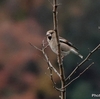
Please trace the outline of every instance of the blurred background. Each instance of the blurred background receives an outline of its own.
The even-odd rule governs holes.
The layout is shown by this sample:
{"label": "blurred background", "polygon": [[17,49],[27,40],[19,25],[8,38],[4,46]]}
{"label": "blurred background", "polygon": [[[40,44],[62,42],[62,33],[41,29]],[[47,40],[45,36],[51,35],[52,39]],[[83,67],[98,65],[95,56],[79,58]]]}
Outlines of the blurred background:
{"label": "blurred background", "polygon": [[[52,7],[50,3],[53,0],[0,0],[0,99],[58,99],[60,93],[55,90],[50,79],[49,73],[46,62],[44,61],[42,53],[37,50],[28,44],[29,42],[36,46],[40,48],[42,47],[42,41],[45,37],[46,31],[53,28],[52,15]],[[100,25],[100,0],[59,0],[59,4],[60,3],[58,16],[59,22],[59,29],[60,35],[66,38],[71,42],[77,47],[78,47],[79,51],[84,57],[100,43],[100,30],[98,29]],[[100,94],[100,50],[91,56],[91,60],[85,63],[77,72],[74,76],[76,76],[93,61],[96,63],[77,80],[70,85],[67,89],[67,99],[96,99],[91,96],[93,94]],[[74,54],[71,54],[64,58],[64,65],[66,77],[82,60]],[[56,55],[48,47],[46,51],[53,65],[58,69],[56,59]],[[59,78],[54,73],[54,79],[59,87]]]}

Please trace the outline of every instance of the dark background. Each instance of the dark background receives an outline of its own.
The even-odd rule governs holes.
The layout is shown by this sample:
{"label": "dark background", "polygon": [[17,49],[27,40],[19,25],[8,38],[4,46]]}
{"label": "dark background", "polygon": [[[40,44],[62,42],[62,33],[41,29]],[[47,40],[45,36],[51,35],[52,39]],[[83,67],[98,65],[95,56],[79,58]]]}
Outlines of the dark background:
{"label": "dark background", "polygon": [[[52,83],[50,80],[49,71],[48,71],[46,62],[43,60],[43,56],[42,53],[35,49],[30,46],[29,43],[30,42],[40,48],[41,48],[42,40],[46,37],[45,35],[47,30],[52,29],[53,29],[52,14],[52,7],[49,1],[51,0],[0,0],[0,99],[58,99],[59,93],[54,89],[53,88]],[[60,5],[58,10],[59,10],[58,16],[59,22],[59,29],[60,35],[66,38],[71,42],[77,47],[78,47],[79,51],[84,57],[85,58],[89,52],[95,48],[100,42],[100,0],[59,0]],[[77,80],[70,85],[67,89],[67,95],[68,99],[96,99],[91,96],[93,94],[100,94],[100,50],[91,56],[91,61],[89,61],[80,68],[77,72],[75,76],[76,76],[93,61],[96,63]],[[73,54],[69,54],[71,55],[66,56],[64,60],[64,65],[66,76],[82,61],[80,58]],[[56,56],[48,47],[47,52],[49,57],[51,61],[55,66],[57,69]],[[58,77],[54,74],[55,81],[58,82],[58,87],[59,85],[59,81]]]}

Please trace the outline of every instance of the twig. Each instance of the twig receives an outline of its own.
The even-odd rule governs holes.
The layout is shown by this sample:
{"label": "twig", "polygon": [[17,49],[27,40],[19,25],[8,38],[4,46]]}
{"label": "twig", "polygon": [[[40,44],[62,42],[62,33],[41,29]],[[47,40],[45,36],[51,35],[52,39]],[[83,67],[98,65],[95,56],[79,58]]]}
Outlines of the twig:
{"label": "twig", "polygon": [[[53,0],[53,20],[54,26],[54,30],[56,34],[56,38],[58,46],[58,56],[57,54],[58,58],[59,69],[61,77],[60,79],[61,83],[61,87],[62,89],[65,85],[65,77],[63,65],[61,57],[61,53],[60,44],[59,37],[58,28],[58,24],[57,11],[58,6],[57,1],[58,0]],[[66,92],[64,88],[64,91],[61,91],[61,99],[66,99]]]}
{"label": "twig", "polygon": [[70,79],[72,75],[76,72],[78,68],[82,66],[84,63],[88,61],[90,57],[94,52],[100,48],[100,44],[92,50],[81,63],[78,65],[77,66],[71,73],[65,80],[66,81]]}
{"label": "twig", "polygon": [[54,86],[54,87],[56,90],[61,92],[65,91],[64,88],[60,89],[62,88],[58,88]]}
{"label": "twig", "polygon": [[58,71],[57,72],[56,68],[54,68],[50,61],[49,60],[49,59],[46,53],[45,54],[45,49],[46,49],[48,45],[41,49],[37,47],[36,46],[31,44],[32,43],[29,43],[31,46],[43,53],[44,57],[45,57],[45,61],[46,61],[50,69],[51,67],[55,73],[60,77],[60,75]]}
{"label": "twig", "polygon": [[49,60],[49,59],[46,53],[45,54],[45,49],[42,49],[42,52],[44,56],[49,67],[49,69],[52,68],[56,74],[60,77],[61,77],[59,73],[54,67]]}
{"label": "twig", "polygon": [[58,46],[58,56],[59,64],[60,68],[62,67],[60,65],[62,65],[61,56],[60,42],[59,39],[58,26],[57,12],[58,4],[57,5],[57,0],[53,0],[53,20],[54,26],[54,30],[56,34],[56,38]]}
{"label": "twig", "polygon": [[63,87],[66,88],[67,87],[73,82],[77,79],[85,72],[95,63],[93,61],[89,66],[82,71],[79,75],[72,80],[66,85]]}
{"label": "twig", "polygon": [[51,70],[54,70],[56,74],[60,77],[60,75],[57,71],[52,65],[50,61],[49,61],[47,56],[44,50],[42,50],[43,53],[46,59],[46,61],[48,65],[50,73],[50,78],[53,84],[54,88],[58,91],[60,90],[55,86],[56,84],[54,81],[53,76],[53,72],[52,74],[53,71]]}
{"label": "twig", "polygon": [[42,52],[42,50],[34,45],[33,45],[29,42],[30,45],[39,51]]}
{"label": "twig", "polygon": [[53,72],[52,74],[53,70],[52,72],[53,69],[55,73],[61,78],[60,74],[58,72],[54,67],[49,60],[49,59],[46,53],[45,54],[45,50],[47,47],[48,46],[44,46],[44,41],[43,39],[42,46],[43,44],[42,52],[45,58],[49,68],[50,73],[50,77],[54,87],[57,91],[60,91],[60,89],[56,87],[56,83],[54,81],[53,76]]}
{"label": "twig", "polygon": [[51,5],[53,6],[52,2],[49,0],[48,0]]}
{"label": "twig", "polygon": [[[58,76],[60,79],[61,77],[59,73],[54,67],[49,60],[49,59],[46,53],[45,54],[45,50],[48,46],[47,44],[46,47],[43,40],[42,45],[43,46],[42,49],[39,48],[34,45],[33,46],[30,42],[29,44],[36,49],[43,53],[43,54],[45,58],[46,63],[47,62],[49,68],[48,68],[50,72],[50,77],[55,89],[58,91],[62,91],[54,85],[57,83],[55,83],[53,77],[53,73],[52,72],[54,71]],[[53,71],[52,71],[52,70],[53,70]]]}

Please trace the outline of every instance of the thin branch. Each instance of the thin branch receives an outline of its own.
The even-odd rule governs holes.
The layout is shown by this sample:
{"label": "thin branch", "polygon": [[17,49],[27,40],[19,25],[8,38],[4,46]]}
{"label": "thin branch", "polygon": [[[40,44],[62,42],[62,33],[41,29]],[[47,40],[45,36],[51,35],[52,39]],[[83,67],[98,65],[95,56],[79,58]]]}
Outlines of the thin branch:
{"label": "thin branch", "polygon": [[59,35],[58,28],[58,24],[57,11],[58,6],[57,1],[58,0],[53,0],[53,20],[54,26],[54,30],[56,34],[56,38],[58,47],[58,53],[59,67],[61,68],[62,63],[61,56],[61,51],[60,46]]}
{"label": "thin branch", "polygon": [[89,60],[90,56],[100,48],[100,44],[92,50],[81,63],[78,65],[77,66],[71,73],[65,80],[66,81],[70,79],[72,75],[76,72],[78,68],[82,66],[83,64]]}
{"label": "thin branch", "polygon": [[49,60],[49,59],[46,53],[45,54],[45,49],[46,49],[48,45],[41,49],[37,47],[36,46],[31,44],[32,43],[29,43],[31,46],[43,53],[44,57],[45,57],[45,61],[46,61],[50,69],[51,67],[55,73],[60,77],[60,75],[58,71],[57,72],[56,68],[54,68],[50,61]]}
{"label": "thin branch", "polygon": [[[54,30],[56,34],[56,38],[58,46],[58,56],[57,54],[58,58],[59,69],[61,77],[60,79],[61,83],[61,87],[62,89],[65,85],[65,77],[63,65],[61,57],[61,51],[59,37],[58,28],[58,24],[57,11],[58,6],[57,1],[58,0],[53,0],[53,20],[54,26]],[[66,99],[66,92],[64,88],[64,91],[61,91],[61,99]]]}
{"label": "thin branch", "polygon": [[42,47],[42,52],[45,58],[49,68],[50,73],[50,77],[54,87],[57,91],[60,91],[60,89],[56,87],[56,83],[54,82],[53,75],[53,71],[52,71],[53,69],[55,73],[61,78],[60,74],[58,72],[53,66],[49,60],[49,59],[46,53],[45,54],[45,49],[48,47],[45,47],[44,43],[44,39],[42,42],[43,49]]}
{"label": "thin branch", "polygon": [[53,71],[57,74],[60,79],[61,77],[59,73],[53,66],[49,60],[49,59],[46,53],[45,54],[45,50],[48,46],[47,44],[46,47],[43,39],[42,44],[42,49],[39,48],[34,45],[33,46],[30,42],[29,44],[36,49],[41,52],[42,52],[45,58],[45,60],[47,63],[49,68],[48,68],[50,72],[50,77],[54,87],[57,91],[62,91],[54,85],[56,85],[55,81],[54,83],[53,75]]}
{"label": "thin branch", "polygon": [[60,91],[60,89],[56,87],[56,84],[53,78],[52,68],[51,67],[49,68],[50,74],[50,78],[53,84],[53,87],[58,91]]}
{"label": "thin branch", "polygon": [[50,68],[52,68],[56,74],[60,77],[61,77],[59,73],[54,67],[49,60],[49,59],[46,53],[45,54],[45,49],[42,49],[42,52],[44,56],[49,67]]}
{"label": "thin branch", "polygon": [[77,79],[90,68],[94,63],[93,61],[89,66],[82,71],[79,75],[72,80],[66,85],[65,84],[64,89],[67,87],[73,82]]}
{"label": "thin branch", "polygon": [[33,45],[29,42],[30,45],[39,51],[42,52],[42,50],[34,45]]}
{"label": "thin branch", "polygon": [[52,2],[49,0],[48,0],[51,5],[53,6]]}

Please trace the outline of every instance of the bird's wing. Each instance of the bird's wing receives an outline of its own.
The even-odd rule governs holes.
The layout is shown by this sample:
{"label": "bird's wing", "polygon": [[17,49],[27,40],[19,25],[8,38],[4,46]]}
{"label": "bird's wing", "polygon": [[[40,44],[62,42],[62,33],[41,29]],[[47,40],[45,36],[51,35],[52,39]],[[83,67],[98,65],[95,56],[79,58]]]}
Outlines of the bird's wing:
{"label": "bird's wing", "polygon": [[61,37],[59,37],[60,42],[63,43],[67,44],[68,45],[76,50],[78,50],[72,43]]}

